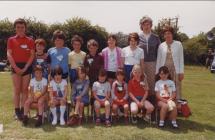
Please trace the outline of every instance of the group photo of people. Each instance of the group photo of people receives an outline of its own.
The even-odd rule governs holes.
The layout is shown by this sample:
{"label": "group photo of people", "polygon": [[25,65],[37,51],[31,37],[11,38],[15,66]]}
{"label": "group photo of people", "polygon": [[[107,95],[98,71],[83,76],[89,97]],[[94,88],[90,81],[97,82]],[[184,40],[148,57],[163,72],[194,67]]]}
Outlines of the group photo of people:
{"label": "group photo of people", "polygon": [[[83,38],[79,35],[74,35],[70,40],[71,46],[65,46],[66,36],[62,30],[54,30],[52,38],[53,46],[46,51],[46,38],[38,38],[34,40],[25,34],[28,27],[26,20],[18,17],[14,22],[15,35],[10,37],[7,42],[7,57],[11,66],[11,74],[13,86],[13,101],[15,118],[21,121],[25,127],[29,124],[29,113],[33,105],[37,107],[37,120],[34,127],[40,127],[44,121],[44,114],[50,120],[50,124],[54,126],[58,124],[71,126],[83,124],[86,117],[85,106],[90,106],[91,110],[89,114],[92,116],[95,125],[104,125],[108,127],[112,125],[116,125],[120,118],[126,124],[131,123],[136,125],[141,118],[147,123],[151,123],[160,127],[165,127],[166,120],[170,120],[171,124],[173,128],[178,128],[177,117],[178,113],[177,109],[178,105],[178,100],[182,99],[181,86],[184,76],[184,64],[183,47],[181,42],[173,39],[174,29],[170,25],[166,25],[162,31],[165,41],[161,42],[159,36],[152,32],[153,19],[148,16],[144,16],[139,19],[139,26],[141,30],[141,35],[135,32],[129,33],[127,47],[118,46],[118,41],[115,35],[109,34],[107,38],[107,46],[103,46],[102,52],[97,51],[101,48],[97,40],[93,39],[87,40],[87,52],[82,51],[83,47]],[[72,113],[68,111],[68,107],[72,105]],[[65,113],[69,114],[66,118]],[[48,111],[50,115],[45,114]],[[155,116],[158,112],[158,118]]]}

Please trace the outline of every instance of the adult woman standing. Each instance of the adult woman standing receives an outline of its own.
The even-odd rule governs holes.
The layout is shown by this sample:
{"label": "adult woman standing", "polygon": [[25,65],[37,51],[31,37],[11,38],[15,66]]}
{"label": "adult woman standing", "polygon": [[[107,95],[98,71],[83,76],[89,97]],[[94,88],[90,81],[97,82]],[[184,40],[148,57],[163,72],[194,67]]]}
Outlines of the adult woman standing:
{"label": "adult woman standing", "polygon": [[140,20],[140,27],[143,32],[139,35],[140,39],[139,44],[141,49],[142,48],[144,51],[144,71],[147,76],[147,80],[149,88],[149,95],[154,95],[155,77],[156,65],[157,55],[157,51],[160,44],[160,40],[158,36],[155,34],[151,32],[152,24],[152,20],[150,17],[146,16],[145,16],[141,19]]}
{"label": "adult woman standing", "polygon": [[181,42],[173,40],[173,36],[174,30],[172,27],[167,25],[167,26],[164,27],[163,32],[165,40],[159,47],[158,49],[158,53],[156,69],[156,73],[158,73],[159,68],[162,66],[167,66],[169,70],[173,81],[175,82],[176,86],[176,98],[179,99],[181,98],[181,82],[184,78],[184,64],[183,47],[181,43]]}
{"label": "adult woman standing", "polygon": [[12,37],[9,38],[7,44],[7,56],[10,63],[12,67],[12,77],[14,89],[14,97],[15,114],[18,119],[21,120],[24,112],[24,104],[27,98],[28,94],[28,87],[30,80],[30,75],[32,71],[32,62],[34,58],[35,50],[34,46],[34,42],[32,38],[26,36],[26,33],[25,35],[27,25],[25,20],[20,18],[15,20],[14,25],[16,33],[16,35]]}

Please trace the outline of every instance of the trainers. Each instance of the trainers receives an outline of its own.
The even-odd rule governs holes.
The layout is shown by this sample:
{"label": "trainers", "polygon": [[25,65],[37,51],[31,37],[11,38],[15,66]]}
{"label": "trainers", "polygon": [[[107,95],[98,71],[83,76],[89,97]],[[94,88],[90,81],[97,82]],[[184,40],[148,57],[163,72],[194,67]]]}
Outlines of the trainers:
{"label": "trainers", "polygon": [[111,124],[109,120],[110,119],[106,119],[105,124],[108,128],[109,126],[110,128]]}
{"label": "trainers", "polygon": [[172,122],[172,127],[174,128],[178,128],[178,126],[176,122]]}
{"label": "trainers", "polygon": [[61,126],[65,125],[65,121],[64,118],[60,118],[60,124]]}
{"label": "trainers", "polygon": [[56,125],[57,123],[57,117],[54,117],[52,123],[52,125]]}
{"label": "trainers", "polygon": [[27,126],[28,122],[28,116],[26,115],[25,114],[22,121],[24,126]]}
{"label": "trainers", "polygon": [[132,117],[132,123],[135,124],[137,123],[137,117],[135,116],[136,117]]}
{"label": "trainers", "polygon": [[96,125],[99,125],[101,122],[100,118],[97,118],[96,121]]}
{"label": "trainers", "polygon": [[150,121],[151,120],[149,115],[145,115],[144,119],[143,117],[144,121],[145,121],[149,123]]}
{"label": "trainers", "polygon": [[160,127],[164,127],[164,121],[160,121],[158,126]]}
{"label": "trainers", "polygon": [[42,116],[39,115],[38,118],[37,122],[35,123],[35,127],[40,127],[42,124]]}

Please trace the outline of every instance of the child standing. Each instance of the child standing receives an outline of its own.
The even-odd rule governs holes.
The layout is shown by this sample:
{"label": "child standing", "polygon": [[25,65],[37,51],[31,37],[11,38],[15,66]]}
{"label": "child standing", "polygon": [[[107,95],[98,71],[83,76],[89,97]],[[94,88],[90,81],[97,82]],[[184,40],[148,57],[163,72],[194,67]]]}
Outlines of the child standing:
{"label": "child standing", "polygon": [[128,111],[129,107],[128,102],[128,96],[127,85],[124,80],[125,74],[123,70],[124,69],[118,69],[116,73],[116,81],[113,83],[112,88],[112,98],[113,100],[112,109],[114,116],[113,118],[115,119],[117,114],[117,112],[120,106],[121,107],[125,110],[124,111],[125,122],[127,125],[128,121]]}
{"label": "child standing", "polygon": [[160,108],[160,116],[159,127],[164,127],[164,121],[166,116],[169,111],[170,114],[170,119],[172,119],[172,124],[173,128],[178,128],[178,126],[176,122],[177,114],[177,110],[175,102],[176,96],[176,92],[175,83],[171,80],[168,68],[166,66],[162,66],[159,70],[158,74],[160,80],[157,81],[155,85],[155,89],[156,95],[158,101],[157,103]]}
{"label": "child standing", "polygon": [[71,40],[71,44],[73,48],[73,51],[69,53],[69,64],[68,62],[69,66],[70,70],[69,69],[70,82],[73,83],[77,78],[77,69],[79,66],[83,66],[84,59],[86,55],[86,53],[82,51],[81,52],[81,47],[83,43],[83,39],[79,36],[78,35],[74,35]]}
{"label": "child standing", "polygon": [[82,122],[84,106],[85,105],[89,104],[89,83],[90,83],[88,79],[86,79],[86,69],[82,66],[78,68],[78,79],[74,82],[72,88],[73,86],[72,91],[72,97],[71,95],[73,103],[75,103],[75,116],[76,114],[79,118],[79,126]]}
{"label": "child standing", "polygon": [[30,109],[32,103],[37,103],[38,107],[38,117],[37,121],[35,125],[35,127],[38,127],[42,125],[42,117],[44,110],[44,105],[47,98],[47,79],[43,78],[42,76],[42,72],[43,70],[41,66],[40,65],[36,65],[34,68],[34,73],[35,77],[31,79],[29,87],[30,87],[29,92],[29,96],[24,105],[24,113],[23,124],[26,126],[28,123],[28,116],[27,116]]}
{"label": "child standing", "polygon": [[104,69],[100,69],[98,79],[98,81],[94,82],[93,87],[93,94],[95,99],[94,104],[94,106],[96,114],[96,123],[97,125],[100,124],[101,121],[100,116],[100,110],[101,106],[104,106],[105,108],[105,116],[106,122],[105,120],[106,126],[111,126],[110,119],[110,100],[109,102],[111,89],[110,83],[106,81],[106,77],[107,75],[105,70]]}
{"label": "child standing", "polygon": [[67,82],[64,78],[63,80],[62,77],[63,71],[61,67],[56,67],[53,71],[53,81],[52,79],[49,86],[50,98],[50,109],[53,116],[52,126],[57,124],[57,117],[56,106],[59,105],[60,105],[60,125],[65,125],[64,115],[66,108],[67,97],[68,91],[68,87]]}
{"label": "child standing", "polygon": [[93,39],[92,39],[87,42],[87,47],[89,51],[89,54],[86,55],[84,62],[84,66],[87,70],[87,73],[89,77],[90,83],[91,88],[93,84],[98,78],[98,74],[97,71],[102,68],[103,68],[104,64],[104,61],[102,56],[98,54],[98,50],[99,46],[98,42]]}
{"label": "child standing", "polygon": [[148,88],[146,78],[142,73],[142,71],[140,65],[134,65],[132,69],[131,78],[131,79],[128,84],[128,89],[129,95],[132,101],[130,105],[132,116],[133,114],[133,123],[137,123],[137,119],[136,115],[137,115],[139,109],[141,109],[145,108],[146,110],[146,114],[144,118],[144,120],[148,122],[150,119],[151,114],[154,109],[154,106],[147,100],[148,94]]}
{"label": "child standing", "polygon": [[[67,79],[68,77],[69,68],[68,65],[68,55],[70,51],[70,49],[66,47],[64,47],[64,45],[66,38],[63,32],[64,31],[57,30],[53,33],[53,37],[52,39],[54,43],[55,47],[53,47],[48,50],[48,54],[51,60],[50,67],[51,65],[51,70],[55,69],[56,66],[60,66],[61,67],[63,71],[62,72],[62,77],[63,79]],[[53,72],[52,74],[51,72],[52,78],[54,77]]]}
{"label": "child standing", "polygon": [[[45,54],[45,51],[46,43],[44,39],[38,39],[36,40],[35,41],[36,51],[35,58],[33,62],[33,65],[40,65],[43,69],[43,77],[47,79],[48,79],[48,76],[50,72],[50,58],[46,52]],[[34,78],[34,73],[33,76]]]}
{"label": "child standing", "polygon": [[112,85],[113,82],[116,77],[115,77],[117,69],[121,67],[122,67],[122,65],[121,50],[122,49],[116,46],[117,42],[117,39],[115,35],[109,35],[108,38],[108,42],[107,40],[108,46],[109,47],[104,48],[101,53],[104,59],[104,68],[107,72],[107,78],[111,85]]}
{"label": "child standing", "polygon": [[143,49],[142,49],[138,47],[139,39],[139,35],[136,33],[130,33],[129,36],[128,40],[129,44],[130,45],[122,49],[122,63],[124,64],[124,68],[126,75],[126,83],[127,81],[127,84],[130,79],[130,74],[134,65],[136,64],[140,65],[142,70],[143,70],[144,62],[144,53]]}

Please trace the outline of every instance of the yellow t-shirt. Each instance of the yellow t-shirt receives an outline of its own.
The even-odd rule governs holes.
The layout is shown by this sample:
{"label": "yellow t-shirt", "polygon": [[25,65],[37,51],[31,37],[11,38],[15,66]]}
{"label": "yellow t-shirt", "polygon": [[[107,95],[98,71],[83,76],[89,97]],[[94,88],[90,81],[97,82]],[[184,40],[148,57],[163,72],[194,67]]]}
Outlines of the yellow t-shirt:
{"label": "yellow t-shirt", "polygon": [[71,65],[70,69],[71,67],[71,69],[75,69],[80,66],[83,66],[83,64],[86,54],[85,52],[81,51],[78,53],[77,53],[74,51],[73,51],[68,54],[69,56],[69,65]]}

